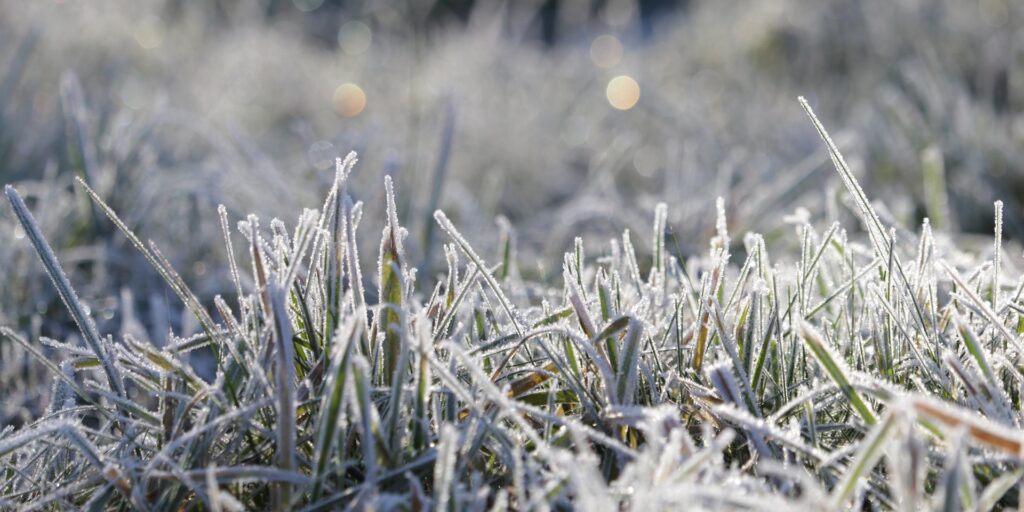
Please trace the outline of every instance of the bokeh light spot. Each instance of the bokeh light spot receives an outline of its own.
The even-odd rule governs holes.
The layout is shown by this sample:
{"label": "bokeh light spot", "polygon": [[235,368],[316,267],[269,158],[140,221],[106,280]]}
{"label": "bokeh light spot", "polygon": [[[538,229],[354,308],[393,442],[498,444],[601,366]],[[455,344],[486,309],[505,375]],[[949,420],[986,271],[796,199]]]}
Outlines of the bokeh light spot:
{"label": "bokeh light spot", "polygon": [[635,106],[640,97],[640,88],[636,80],[627,75],[619,75],[610,80],[606,90],[606,94],[609,104],[613,107],[620,110],[628,110]]}
{"label": "bokeh light spot", "polygon": [[593,40],[590,47],[590,56],[595,65],[602,68],[612,68],[620,62],[623,56],[623,48],[618,38],[612,35],[601,35]]}
{"label": "bokeh light spot", "polygon": [[343,52],[349,55],[360,55],[368,50],[372,41],[372,31],[366,24],[359,21],[348,21],[339,28],[338,35],[338,43]]}
{"label": "bokeh light spot", "polygon": [[366,96],[362,88],[353,83],[345,83],[336,88],[333,98],[333,103],[335,111],[341,116],[350,118],[359,115],[364,109],[366,105]]}

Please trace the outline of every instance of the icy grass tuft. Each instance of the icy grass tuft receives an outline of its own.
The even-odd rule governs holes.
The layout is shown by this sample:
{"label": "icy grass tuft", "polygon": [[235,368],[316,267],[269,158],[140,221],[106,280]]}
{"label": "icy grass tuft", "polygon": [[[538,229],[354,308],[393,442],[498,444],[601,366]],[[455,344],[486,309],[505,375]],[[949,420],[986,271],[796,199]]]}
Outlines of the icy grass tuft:
{"label": "icy grass tuft", "polygon": [[[421,289],[406,248],[392,179],[384,182],[386,219],[365,219],[383,234],[376,271],[377,294],[366,294],[357,243],[363,208],[347,191],[355,154],[337,162],[335,179],[319,211],[306,210],[292,228],[276,218],[266,231],[254,215],[235,223],[247,246],[249,265],[236,263],[229,212],[217,210],[235,296],[203,304],[153,243],[145,244],[83,180],[79,186],[152,265],[202,328],[198,335],[171,335],[167,343],[101,335],[20,196],[8,186],[6,196],[85,341],[31,339],[3,326],[0,336],[53,373],[55,402],[39,420],[0,434],[0,503],[3,507],[177,510],[398,508],[451,510],[581,508],[598,510],[915,508],[1004,507],[1017,505],[1024,448],[1020,335],[1024,305],[1001,287],[1011,266],[1002,261],[1002,205],[996,202],[993,261],[950,260],[927,222],[917,238],[886,227],[810,106],[802,101],[824,142],[866,230],[870,248],[857,246],[837,222],[819,229],[803,217],[797,227],[798,258],[770,258],[764,236],[746,233],[741,251],[730,242],[724,201],[720,200],[707,253],[685,259],[666,245],[669,204],[656,206],[645,260],[639,259],[628,230],[602,255],[588,257],[579,238],[561,260],[562,283],[526,282],[518,271],[512,228],[502,221],[493,267],[440,209],[433,217],[451,243],[443,247],[447,265]],[[217,376],[210,383],[195,375],[188,354],[206,346],[214,356]]]}

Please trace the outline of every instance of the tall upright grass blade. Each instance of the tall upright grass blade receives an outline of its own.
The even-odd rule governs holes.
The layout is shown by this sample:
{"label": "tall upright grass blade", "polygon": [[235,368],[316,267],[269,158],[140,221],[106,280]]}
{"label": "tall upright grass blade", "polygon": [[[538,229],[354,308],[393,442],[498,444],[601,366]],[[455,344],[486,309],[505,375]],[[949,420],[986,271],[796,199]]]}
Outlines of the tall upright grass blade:
{"label": "tall upright grass blade", "polygon": [[[296,441],[297,431],[295,405],[295,358],[290,320],[285,309],[285,290],[275,283],[268,292],[270,296],[273,315],[273,331],[276,344],[274,367],[275,385],[278,396],[277,413],[277,428],[276,457],[278,467],[285,471],[294,471],[296,467]],[[285,510],[291,507],[292,493],[291,484],[281,483],[275,488],[274,505],[276,510]]]}
{"label": "tall upright grass blade", "polygon": [[406,231],[399,226],[394,191],[390,177],[385,176],[385,189],[387,200],[387,215],[388,223],[384,230],[381,241],[378,272],[381,309],[379,313],[378,328],[384,332],[383,383],[391,384],[395,374],[402,370],[398,367],[402,345],[402,327],[400,311],[402,311],[404,291],[402,273],[404,269],[404,253],[402,243]]}
{"label": "tall upright grass blade", "polygon": [[107,378],[110,389],[122,397],[126,396],[125,388],[118,369],[114,364],[92,319],[85,307],[80,301],[50,246],[42,234],[33,216],[18,193],[12,186],[8,185],[5,189],[5,194],[19,222],[33,246],[58,294],[68,310],[82,335],[85,342],[100,361]]}

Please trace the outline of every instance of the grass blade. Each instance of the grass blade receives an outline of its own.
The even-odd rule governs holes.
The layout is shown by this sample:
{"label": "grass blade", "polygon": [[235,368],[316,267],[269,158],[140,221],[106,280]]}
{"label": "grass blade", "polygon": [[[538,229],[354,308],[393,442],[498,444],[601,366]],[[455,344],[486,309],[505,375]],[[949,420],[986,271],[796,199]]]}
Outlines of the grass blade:
{"label": "grass blade", "polygon": [[126,396],[124,385],[117,368],[104,348],[104,343],[91,317],[80,301],[50,246],[43,236],[33,216],[18,193],[12,186],[8,185],[4,191],[13,210],[34,248],[55,288],[79,329],[87,345],[95,354],[101,363],[111,389],[122,397]]}

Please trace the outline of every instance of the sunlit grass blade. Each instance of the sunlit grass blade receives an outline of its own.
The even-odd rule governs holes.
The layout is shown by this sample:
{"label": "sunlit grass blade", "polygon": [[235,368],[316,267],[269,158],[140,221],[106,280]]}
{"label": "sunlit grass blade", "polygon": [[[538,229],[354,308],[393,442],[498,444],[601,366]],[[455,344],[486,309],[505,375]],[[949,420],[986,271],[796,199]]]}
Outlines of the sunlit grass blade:
{"label": "sunlit grass blade", "polygon": [[890,437],[897,423],[897,413],[890,412],[883,416],[882,420],[876,424],[861,443],[861,448],[853,458],[851,464],[843,475],[842,479],[836,486],[832,494],[832,505],[836,508],[841,508],[854,493],[861,479],[866,478],[883,455],[883,450]]}
{"label": "sunlit grass blade", "polygon": [[68,310],[87,344],[100,360],[111,390],[121,396],[125,396],[125,388],[117,367],[113,364],[96,327],[86,308],[80,301],[50,246],[42,234],[33,216],[16,190],[8,184],[5,188],[5,193],[18,220],[33,246],[58,294]]}
{"label": "sunlit grass blade", "polygon": [[192,314],[193,313],[204,329],[213,337],[217,331],[216,326],[193,292],[188,287],[180,277],[169,265],[159,252],[153,253],[150,248],[155,249],[155,244],[151,244],[149,249],[120,218],[89,186],[84,180],[78,179],[78,183],[89,195],[92,199],[133,245],[149,262],[182,301]]}
{"label": "sunlit grass blade", "polygon": [[811,325],[804,321],[800,320],[798,325],[799,333],[818,361],[829,376],[833,380],[850,402],[853,407],[867,424],[872,425],[876,424],[876,419],[871,409],[853,386],[847,375],[848,371],[842,362],[827,345],[821,334]]}
{"label": "sunlit grass blade", "polygon": [[398,365],[402,346],[402,337],[400,333],[404,330],[401,323],[401,315],[403,296],[402,272],[404,267],[404,252],[402,246],[405,230],[398,225],[394,192],[390,178],[385,176],[385,191],[387,199],[387,213],[388,223],[384,229],[381,240],[378,273],[381,310],[379,312],[378,329],[384,332],[383,366],[382,381],[386,384],[391,384],[395,373],[402,370]]}

